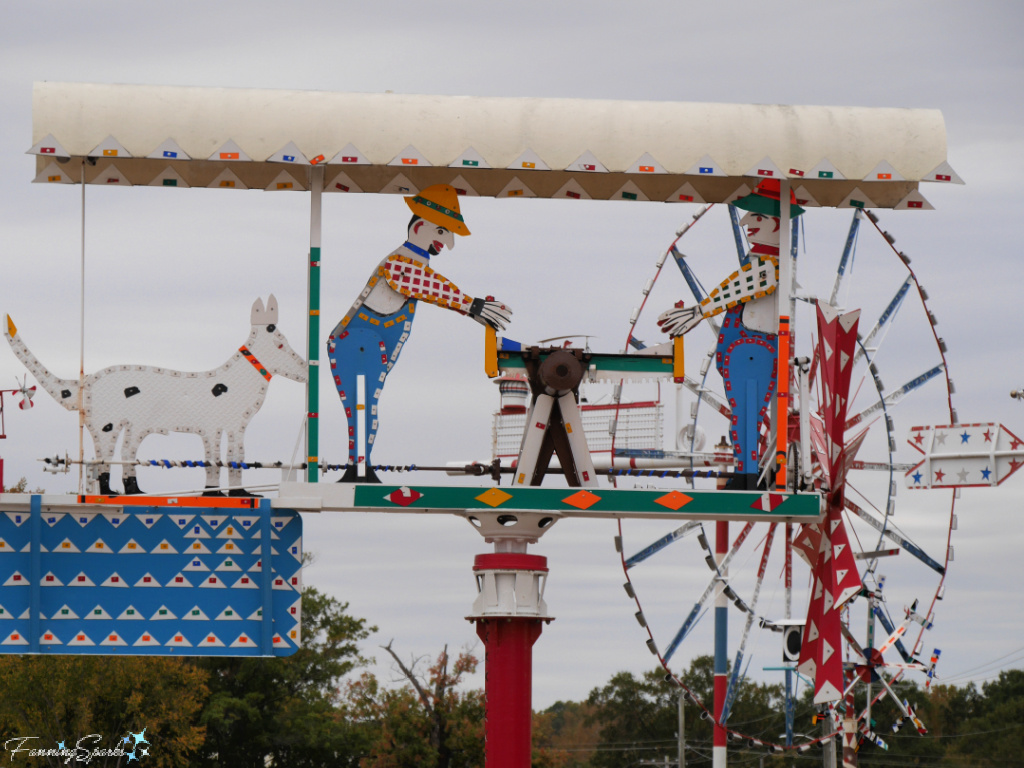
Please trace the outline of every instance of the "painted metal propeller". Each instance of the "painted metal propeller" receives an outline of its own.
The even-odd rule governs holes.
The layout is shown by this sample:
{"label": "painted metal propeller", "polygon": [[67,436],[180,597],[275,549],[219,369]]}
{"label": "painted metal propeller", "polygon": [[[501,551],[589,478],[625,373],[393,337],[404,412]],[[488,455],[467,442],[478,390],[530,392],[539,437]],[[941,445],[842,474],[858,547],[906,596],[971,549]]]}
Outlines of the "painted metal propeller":
{"label": "painted metal propeller", "polygon": [[27,373],[23,378],[18,389],[19,394],[23,397],[19,403],[19,408],[22,410],[30,410],[34,405],[32,400],[36,392],[36,386],[27,387]]}

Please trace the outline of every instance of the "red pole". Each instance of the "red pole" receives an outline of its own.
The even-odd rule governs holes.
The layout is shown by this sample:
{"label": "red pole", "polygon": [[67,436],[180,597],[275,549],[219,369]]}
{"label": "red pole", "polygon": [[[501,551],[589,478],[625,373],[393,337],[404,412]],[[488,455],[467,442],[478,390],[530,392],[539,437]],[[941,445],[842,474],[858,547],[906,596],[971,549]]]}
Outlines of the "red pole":
{"label": "red pole", "polygon": [[476,623],[477,634],[485,644],[485,687],[486,705],[485,728],[486,768],[528,768],[531,764],[532,740],[532,645],[541,634],[543,621],[537,619],[483,619]]}
{"label": "red pole", "polygon": [[[728,600],[723,590],[716,595],[715,616],[714,697],[714,711],[715,723],[713,733],[712,768],[725,768],[727,761],[727,748],[728,734],[722,718],[728,685],[728,661],[727,652]],[[720,567],[728,552],[729,546],[729,522],[720,520],[716,525],[716,562]]]}
{"label": "red pole", "polygon": [[485,645],[485,768],[529,768],[531,764],[532,744],[532,646],[540,635],[545,621],[550,621],[542,597],[547,568],[546,557],[519,553],[496,553],[476,556],[474,567],[480,590],[471,620],[476,624],[476,632]]}

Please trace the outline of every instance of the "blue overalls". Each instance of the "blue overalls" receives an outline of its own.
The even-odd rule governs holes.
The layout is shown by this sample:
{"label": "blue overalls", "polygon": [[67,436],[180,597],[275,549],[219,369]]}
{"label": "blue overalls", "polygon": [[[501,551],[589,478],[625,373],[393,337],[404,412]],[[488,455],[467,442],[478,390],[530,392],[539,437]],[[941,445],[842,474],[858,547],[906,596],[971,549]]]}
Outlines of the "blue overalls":
{"label": "blue overalls", "polygon": [[333,378],[344,407],[348,426],[349,465],[355,466],[360,458],[357,454],[356,435],[357,376],[365,375],[366,441],[364,460],[368,468],[371,464],[370,457],[378,426],[378,403],[387,374],[395,364],[410,332],[417,301],[409,298],[396,312],[388,314],[377,313],[365,306],[361,306],[343,329],[339,325],[328,339],[327,348]]}
{"label": "blue overalls", "polygon": [[735,473],[749,476],[741,482],[730,484],[735,488],[755,489],[758,467],[759,427],[767,415],[777,383],[778,369],[777,335],[748,329],[741,322],[744,305],[740,304],[725,312],[716,350],[716,367],[723,379],[726,394],[732,413],[730,436],[736,462]]}

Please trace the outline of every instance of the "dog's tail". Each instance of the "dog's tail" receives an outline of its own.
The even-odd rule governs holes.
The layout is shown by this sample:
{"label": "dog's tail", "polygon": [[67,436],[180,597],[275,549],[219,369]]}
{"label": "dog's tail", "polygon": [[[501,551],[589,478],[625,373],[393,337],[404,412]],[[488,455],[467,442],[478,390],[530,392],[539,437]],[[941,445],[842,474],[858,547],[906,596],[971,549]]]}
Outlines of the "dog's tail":
{"label": "dog's tail", "polygon": [[4,333],[14,353],[44,389],[59,403],[69,410],[78,410],[78,400],[79,382],[75,380],[66,380],[58,378],[48,371],[30,351],[18,335],[17,328],[8,314]]}

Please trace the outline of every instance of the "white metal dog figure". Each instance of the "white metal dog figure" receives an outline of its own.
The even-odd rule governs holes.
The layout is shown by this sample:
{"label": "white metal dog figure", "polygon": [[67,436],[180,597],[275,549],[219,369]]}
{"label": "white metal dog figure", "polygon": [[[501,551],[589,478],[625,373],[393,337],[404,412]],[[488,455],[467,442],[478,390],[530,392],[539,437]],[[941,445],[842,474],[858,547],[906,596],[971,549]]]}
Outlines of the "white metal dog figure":
{"label": "white metal dog figure", "polygon": [[[119,434],[123,431],[122,460],[130,463],[124,466],[124,493],[139,493],[134,464],[140,444],[149,434],[190,433],[200,436],[204,444],[207,489],[218,488],[219,473],[218,462],[222,435],[227,434],[227,461],[244,462],[244,431],[262,405],[272,375],[280,375],[299,382],[306,382],[307,364],[289,345],[282,333],[276,329],[279,308],[272,294],[265,307],[260,298],[253,304],[251,317],[252,329],[244,345],[220,367],[203,372],[181,372],[148,366],[124,365],[109,367],[85,377],[79,399],[79,381],[60,379],[50,373],[26,347],[9,315],[5,332],[14,353],[55,400],[69,410],[85,410],[84,423],[93,440],[98,464],[99,494],[110,495],[110,464]],[[228,474],[232,495],[249,495],[241,487],[241,468],[231,467]]]}

